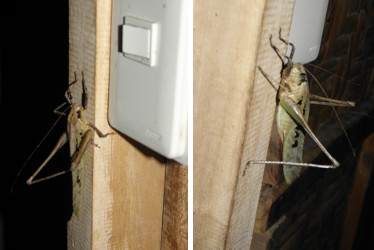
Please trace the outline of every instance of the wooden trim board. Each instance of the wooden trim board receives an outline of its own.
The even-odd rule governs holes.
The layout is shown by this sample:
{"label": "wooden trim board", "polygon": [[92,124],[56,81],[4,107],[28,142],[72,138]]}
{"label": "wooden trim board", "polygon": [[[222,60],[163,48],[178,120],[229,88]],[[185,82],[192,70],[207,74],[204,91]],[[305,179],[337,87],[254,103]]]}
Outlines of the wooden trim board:
{"label": "wooden trim board", "polygon": [[[262,180],[263,167],[259,166],[249,169],[245,177],[240,176],[246,163],[250,159],[266,159],[275,107],[275,92],[258,72],[255,65],[261,65],[264,70],[276,79],[280,77],[281,63],[269,44],[269,37],[271,32],[276,39],[280,26],[283,30],[284,35],[287,39],[292,17],[294,0],[276,1],[228,1],[219,0],[215,1],[194,1],[194,120],[194,209],[194,249],[241,249],[250,247],[253,228]],[[285,47],[280,44],[278,39],[273,40],[285,52]]]}
{"label": "wooden trim board", "polygon": [[342,235],[340,245],[340,250],[348,250],[353,248],[356,233],[360,219],[361,212],[364,205],[366,191],[369,184],[372,171],[374,163],[374,133],[365,139],[363,143],[358,162],[353,185],[349,201],[347,205],[347,208],[344,225],[342,231]]}
{"label": "wooden trim board", "polygon": [[188,214],[187,216],[188,208],[188,167],[171,160],[167,164],[165,174],[165,190],[164,201],[163,224],[161,247],[161,249],[188,249]]}
{"label": "wooden trim board", "polygon": [[[165,163],[158,160],[159,157],[142,146],[121,135],[115,134],[103,139],[95,136],[94,143],[98,145],[90,148],[90,158],[93,163],[86,166],[83,212],[79,220],[73,215],[68,225],[68,249],[160,249],[161,240]],[[74,78],[74,72],[84,72],[87,87],[90,95],[87,118],[105,133],[113,131],[108,124],[107,117],[108,90],[110,65],[111,1],[97,0],[98,1],[69,0],[69,66],[70,78]],[[74,90],[73,96],[79,96],[80,86],[76,85]]]}

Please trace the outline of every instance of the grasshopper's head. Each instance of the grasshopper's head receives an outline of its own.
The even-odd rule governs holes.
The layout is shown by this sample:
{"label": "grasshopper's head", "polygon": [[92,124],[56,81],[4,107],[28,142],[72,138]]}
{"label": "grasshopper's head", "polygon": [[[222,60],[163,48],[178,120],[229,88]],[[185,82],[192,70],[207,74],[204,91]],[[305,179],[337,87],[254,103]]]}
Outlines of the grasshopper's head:
{"label": "grasshopper's head", "polygon": [[292,63],[292,61],[291,61],[285,65],[282,71],[282,84],[286,86],[291,90],[298,87],[299,86],[301,82],[306,81],[306,72],[304,66],[300,63]]}
{"label": "grasshopper's head", "polygon": [[291,61],[290,61],[286,64],[285,64],[282,70],[282,76],[285,78],[289,77],[291,75],[296,75],[301,73],[305,73],[305,69],[303,65],[300,63],[294,63]]}
{"label": "grasshopper's head", "polygon": [[294,73],[299,73],[300,71],[304,71],[305,74],[305,71],[304,66],[300,63],[295,63],[293,64],[292,65],[291,72]]}
{"label": "grasshopper's head", "polygon": [[68,118],[68,122],[71,124],[75,124],[82,115],[81,114],[82,110],[81,106],[76,103],[73,103],[71,107],[70,114],[69,112]]}

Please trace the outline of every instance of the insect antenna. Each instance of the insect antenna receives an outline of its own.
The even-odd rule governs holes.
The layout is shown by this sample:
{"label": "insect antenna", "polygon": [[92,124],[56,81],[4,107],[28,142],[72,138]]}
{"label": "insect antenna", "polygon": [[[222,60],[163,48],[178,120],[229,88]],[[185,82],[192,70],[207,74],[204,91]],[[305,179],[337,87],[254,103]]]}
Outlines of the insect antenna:
{"label": "insect antenna", "polygon": [[[16,183],[21,173],[35,153],[48,136],[57,124],[62,117],[63,117],[65,113],[70,107],[71,106],[69,106],[65,108],[65,109],[61,114],[60,112],[59,116],[42,139],[34,149],[23,164],[17,174],[12,184],[11,188],[10,195],[12,194]],[[67,103],[63,103],[65,104],[58,106],[60,107]]]}
{"label": "insect antenna", "polygon": [[306,65],[308,65],[318,69],[325,72],[335,76],[341,79],[342,79],[344,78],[339,75],[335,73],[325,69],[317,65],[312,64],[310,63],[306,63]]}
{"label": "insect antenna", "polygon": [[374,119],[374,116],[367,113],[360,111],[362,112],[358,111],[354,111],[350,110],[351,111],[347,111],[351,113],[360,115],[371,119]]}
{"label": "insect antenna", "polygon": [[[336,116],[341,127],[345,136],[346,136],[348,142],[351,150],[355,159],[357,160],[357,157],[350,139],[349,138],[345,128],[342,121],[341,120],[335,108],[331,103],[330,105],[331,107]],[[317,79],[308,69],[304,67],[307,73],[311,75],[311,77],[315,80],[322,91],[326,98],[329,98],[326,92],[319,81]]]}

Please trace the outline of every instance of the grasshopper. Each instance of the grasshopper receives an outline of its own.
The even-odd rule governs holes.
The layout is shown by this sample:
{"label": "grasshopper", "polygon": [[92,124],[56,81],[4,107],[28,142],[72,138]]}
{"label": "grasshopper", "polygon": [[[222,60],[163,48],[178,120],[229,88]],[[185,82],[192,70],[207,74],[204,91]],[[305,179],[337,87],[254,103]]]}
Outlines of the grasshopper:
{"label": "grasshopper", "polygon": [[[39,167],[31,177],[27,180],[27,184],[31,185],[66,173],[70,171],[72,172],[73,189],[73,210],[78,219],[80,218],[83,197],[85,162],[86,162],[88,145],[92,143],[93,134],[92,129],[101,137],[105,137],[112,133],[103,134],[91,123],[87,120],[85,114],[88,101],[88,94],[84,84],[84,76],[82,71],[82,104],[74,103],[70,89],[70,86],[77,82],[77,76],[74,72],[75,79],[71,84],[70,82],[68,89],[65,93],[65,96],[67,101],[55,109],[53,112],[62,116],[66,116],[66,111],[70,106],[70,111],[67,117],[68,124],[67,131],[62,134],[57,143],[47,158]],[[68,140],[70,145],[71,167],[67,170],[65,170],[43,178],[35,179],[38,174],[55,154]],[[65,110],[61,112],[60,109],[66,105],[68,106]]]}
{"label": "grasshopper", "polygon": [[[340,164],[326,149],[313,132],[307,123],[309,115],[310,104],[316,104],[336,106],[344,106],[351,107],[355,106],[355,102],[335,100],[325,97],[321,97],[310,94],[308,79],[306,74],[307,70],[301,63],[292,63],[292,58],[295,50],[295,46],[285,40],[281,37],[281,30],[279,30],[279,39],[288,46],[291,46],[291,52],[289,57],[281,54],[276,46],[272,42],[272,36],[270,36],[270,44],[273,49],[281,60],[283,65],[281,73],[281,78],[277,94],[277,126],[279,134],[283,143],[282,161],[268,161],[256,160],[248,161],[243,172],[243,177],[250,164],[282,164],[284,176],[287,183],[291,183],[299,174],[302,167],[337,168]],[[302,159],[304,139],[307,132],[315,142],[330,160],[332,165],[322,165],[310,163],[303,163]],[[263,71],[261,67],[257,67],[269,83],[276,89],[270,76]]]}

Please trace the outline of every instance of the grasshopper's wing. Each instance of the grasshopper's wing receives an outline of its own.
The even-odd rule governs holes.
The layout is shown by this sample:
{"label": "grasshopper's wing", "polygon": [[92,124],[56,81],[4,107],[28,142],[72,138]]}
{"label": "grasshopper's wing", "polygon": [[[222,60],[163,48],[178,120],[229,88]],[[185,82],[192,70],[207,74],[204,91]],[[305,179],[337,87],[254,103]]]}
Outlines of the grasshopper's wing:
{"label": "grasshopper's wing", "polygon": [[[283,142],[282,159],[284,162],[301,163],[303,162],[303,150],[305,135],[305,131],[302,126],[292,115],[292,107],[296,105],[299,109],[304,111],[302,114],[302,119],[305,120],[309,117],[309,97],[302,98],[298,105],[292,100],[290,99],[282,100],[286,97],[282,96],[280,99],[280,104],[278,107],[278,112],[277,116],[278,124],[281,128],[288,128],[283,130]],[[283,164],[283,170],[285,179],[287,183],[291,183],[299,174],[301,170],[300,166],[285,164]],[[287,111],[291,109],[291,112]]]}
{"label": "grasshopper's wing", "polygon": [[80,142],[75,154],[72,157],[71,169],[72,173],[73,191],[73,210],[79,220],[81,214],[83,197],[84,182],[85,166],[87,155],[87,149],[92,137],[92,131],[88,129],[85,132]]}
{"label": "grasshopper's wing", "polygon": [[306,119],[304,118],[303,113],[299,106],[292,99],[288,97],[284,97],[280,99],[280,102],[283,107],[292,118],[300,125],[304,128],[304,129],[311,137],[326,155],[331,161],[333,163],[333,167],[337,167],[340,165],[336,159],[330,154],[319,140],[313,132],[307,123]]}
{"label": "grasshopper's wing", "polygon": [[[305,135],[303,134],[305,133],[300,125],[295,124],[295,126],[289,129],[284,138],[283,147],[282,158],[284,162],[292,162],[299,163],[303,162],[303,148]],[[284,176],[287,183],[291,183],[299,174],[301,170],[301,166],[295,166],[283,164],[283,168]]]}

